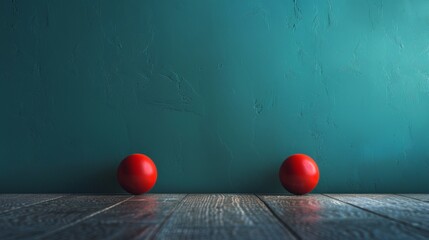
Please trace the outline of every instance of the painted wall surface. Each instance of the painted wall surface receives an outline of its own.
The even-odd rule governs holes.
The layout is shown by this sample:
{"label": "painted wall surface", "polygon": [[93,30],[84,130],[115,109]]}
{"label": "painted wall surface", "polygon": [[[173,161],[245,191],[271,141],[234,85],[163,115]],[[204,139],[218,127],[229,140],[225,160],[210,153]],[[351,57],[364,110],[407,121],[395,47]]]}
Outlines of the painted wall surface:
{"label": "painted wall surface", "polygon": [[158,168],[159,178],[153,192],[284,192],[277,178],[278,167],[286,156],[299,152],[310,154],[319,164],[321,176],[316,192],[429,192],[429,1],[382,1],[334,0],[320,1],[250,0],[88,1],[84,0],[62,1],[53,0],[21,1],[0,1],[0,192],[122,192],[115,178],[116,168],[123,156],[140,151],[152,157]]}

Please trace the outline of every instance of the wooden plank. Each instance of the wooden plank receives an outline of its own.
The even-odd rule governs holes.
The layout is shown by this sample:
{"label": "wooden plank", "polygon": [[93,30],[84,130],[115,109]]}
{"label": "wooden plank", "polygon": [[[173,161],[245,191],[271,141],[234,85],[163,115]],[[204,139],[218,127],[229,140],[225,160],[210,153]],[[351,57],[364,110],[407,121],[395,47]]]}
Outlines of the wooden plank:
{"label": "wooden plank", "polygon": [[388,218],[396,220],[400,222],[429,232],[429,206],[424,202],[419,201],[395,195],[383,194],[334,194],[329,196],[375,213]]}
{"label": "wooden plank", "polygon": [[181,194],[146,194],[141,196],[137,196],[95,216],[70,227],[44,236],[44,239],[131,239],[149,239],[161,225],[165,219],[173,210],[185,195]]}
{"label": "wooden plank", "polygon": [[280,222],[276,218],[262,202],[254,195],[214,194],[193,194],[186,197],[178,206],[171,216],[157,234],[155,238],[164,239],[261,239],[295,239],[294,235]]}
{"label": "wooden plank", "polygon": [[24,207],[26,207],[40,203],[56,199],[61,197],[61,195],[55,194],[0,194],[0,214],[3,213]]}
{"label": "wooden plank", "polygon": [[6,194],[2,193],[4,194],[0,194],[0,199],[3,198],[15,198],[20,196],[21,195],[28,195],[26,194]]}
{"label": "wooden plank", "polygon": [[398,194],[398,195],[410,198],[421,201],[429,203],[429,194]]}
{"label": "wooden plank", "polygon": [[360,209],[339,201],[320,195],[292,196],[276,196],[262,195],[261,198],[279,218],[303,239],[429,239],[429,233],[415,229],[409,226],[382,217]]}
{"label": "wooden plank", "polygon": [[96,196],[86,195],[84,196],[68,196],[50,201],[4,213],[0,215],[0,239],[34,239],[45,234],[74,224],[85,219],[93,216],[103,210],[129,198],[130,197],[125,195],[105,196]]}

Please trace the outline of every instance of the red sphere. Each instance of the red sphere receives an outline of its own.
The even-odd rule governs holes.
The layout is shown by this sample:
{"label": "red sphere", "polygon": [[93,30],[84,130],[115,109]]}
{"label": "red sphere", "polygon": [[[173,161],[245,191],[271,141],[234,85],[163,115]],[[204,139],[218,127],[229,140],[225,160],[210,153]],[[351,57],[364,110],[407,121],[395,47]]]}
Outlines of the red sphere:
{"label": "red sphere", "polygon": [[311,192],[316,186],[319,180],[319,170],[317,165],[315,161],[310,157],[304,154],[295,154],[288,157],[283,163],[280,168],[279,176],[281,183],[286,190],[296,195],[302,195]]}
{"label": "red sphere", "polygon": [[141,194],[147,192],[155,185],[157,178],[157,170],[155,165],[153,161],[147,156],[143,154],[132,154],[123,159],[118,168],[117,173],[117,179],[122,188],[128,192],[136,195]]}

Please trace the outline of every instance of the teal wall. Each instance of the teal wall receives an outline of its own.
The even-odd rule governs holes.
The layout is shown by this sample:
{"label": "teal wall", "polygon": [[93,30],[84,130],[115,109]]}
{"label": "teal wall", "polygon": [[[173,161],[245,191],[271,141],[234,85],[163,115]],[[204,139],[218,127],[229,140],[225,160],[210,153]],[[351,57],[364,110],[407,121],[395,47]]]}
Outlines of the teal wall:
{"label": "teal wall", "polygon": [[122,192],[115,179],[116,167],[121,159],[129,153],[140,152],[150,155],[158,166],[159,178],[153,192],[283,192],[277,177],[278,168],[285,157],[296,152],[308,153],[317,161],[322,175],[316,192],[429,192],[429,1],[380,1],[338,0],[316,1],[255,0],[85,1],[69,0],[5,1],[0,3],[0,192]]}

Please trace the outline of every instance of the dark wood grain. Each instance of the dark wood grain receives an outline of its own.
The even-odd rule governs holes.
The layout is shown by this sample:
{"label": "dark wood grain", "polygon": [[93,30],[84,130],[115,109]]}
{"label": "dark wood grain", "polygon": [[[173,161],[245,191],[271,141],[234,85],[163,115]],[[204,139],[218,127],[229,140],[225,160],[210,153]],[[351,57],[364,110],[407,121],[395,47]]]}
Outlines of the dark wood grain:
{"label": "dark wood grain", "polygon": [[156,236],[158,239],[293,239],[295,238],[282,223],[278,221],[265,205],[254,195],[214,194],[198,194],[194,195],[188,195],[179,205]]}
{"label": "dark wood grain", "polygon": [[129,198],[129,196],[121,195],[110,196],[106,195],[102,196],[96,196],[86,195],[84,196],[67,196],[50,201],[44,202],[31,206],[0,214],[0,239],[35,239],[48,233],[74,224],[94,215],[103,210]]}
{"label": "dark wood grain", "polygon": [[428,203],[429,203],[429,194],[398,194],[401,196],[407,197],[413,199],[421,201]]}
{"label": "dark wood grain", "polygon": [[126,201],[91,218],[85,220],[68,228],[44,236],[43,239],[134,239],[149,239],[161,225],[165,219],[173,210],[185,195],[181,194],[146,194],[148,195],[136,196]]}
{"label": "dark wood grain", "polygon": [[2,213],[18,209],[20,208],[29,206],[48,201],[56,199],[61,197],[61,195],[55,194],[0,194],[0,213]]}
{"label": "dark wood grain", "polygon": [[382,194],[334,194],[332,195],[328,195],[334,198],[370,211],[385,217],[396,220],[400,222],[420,229],[425,230],[429,233],[429,206],[424,202],[411,199],[396,195]]}
{"label": "dark wood grain", "polygon": [[289,226],[303,239],[429,239],[429,233],[416,229],[393,220],[387,219],[336,200],[320,195],[308,195],[306,196],[260,196],[261,198],[283,222]]}
{"label": "dark wood grain", "polygon": [[0,198],[0,233],[0,239],[213,239],[429,239],[429,214],[428,195],[420,194],[394,195],[370,194],[342,194],[290,196],[225,194],[195,194],[191,195],[169,194],[146,194],[141,196],[117,195],[73,195],[13,194],[2,194]]}

